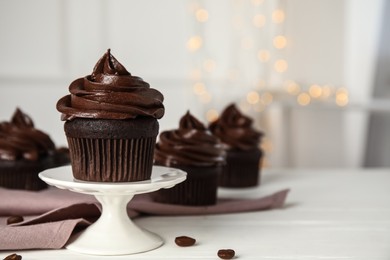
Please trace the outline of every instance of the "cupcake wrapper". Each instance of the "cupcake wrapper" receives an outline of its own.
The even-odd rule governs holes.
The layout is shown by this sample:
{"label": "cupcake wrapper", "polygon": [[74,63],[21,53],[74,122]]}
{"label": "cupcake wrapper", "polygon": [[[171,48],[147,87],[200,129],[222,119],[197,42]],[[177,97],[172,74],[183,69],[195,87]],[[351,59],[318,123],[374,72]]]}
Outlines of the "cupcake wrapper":
{"label": "cupcake wrapper", "polygon": [[153,199],[158,202],[183,205],[200,206],[212,205],[216,204],[217,198],[218,177],[220,169],[220,167],[210,168],[201,168],[194,170],[189,167],[177,167],[187,172],[187,179],[183,182],[169,189],[162,189],[157,191],[152,194]]}
{"label": "cupcake wrapper", "polygon": [[67,137],[68,141],[73,173],[75,179],[87,181],[106,182],[123,182],[140,181],[150,179],[152,170],[154,146],[156,139],[155,137],[145,138],[123,139],[105,139],[77,138]]}
{"label": "cupcake wrapper", "polygon": [[252,187],[256,186],[260,184],[260,167],[262,154],[260,150],[250,151],[228,151],[227,154],[226,164],[223,169],[223,171],[219,179],[219,186],[223,187],[236,188]]}
{"label": "cupcake wrapper", "polygon": [[17,167],[17,169],[5,169],[1,168],[0,181],[0,186],[6,188],[11,189],[30,190],[35,191],[45,189],[48,185],[37,176],[42,169],[38,168],[26,167]]}

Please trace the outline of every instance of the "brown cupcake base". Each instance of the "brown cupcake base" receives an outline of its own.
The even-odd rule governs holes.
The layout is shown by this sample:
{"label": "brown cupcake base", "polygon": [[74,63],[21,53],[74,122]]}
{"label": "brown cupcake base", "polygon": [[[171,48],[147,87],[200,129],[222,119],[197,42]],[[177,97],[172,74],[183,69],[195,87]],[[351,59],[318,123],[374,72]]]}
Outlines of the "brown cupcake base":
{"label": "brown cupcake base", "polygon": [[153,150],[156,139],[152,138],[128,139],[100,139],[78,138],[73,138],[67,137],[71,153],[72,167],[73,174],[75,179],[86,181],[105,182],[128,182],[141,181],[150,179],[153,165]]}
{"label": "brown cupcake base", "polygon": [[152,118],[143,118],[128,120],[85,119],[77,118],[65,123],[65,131],[69,146],[73,175],[75,179],[86,181],[101,182],[130,182],[141,181],[150,179],[152,171],[154,148],[158,131],[158,123],[156,119]]}
{"label": "brown cupcake base", "polygon": [[183,182],[178,184],[172,188],[168,189],[162,189],[152,193],[151,195],[154,201],[162,203],[195,206],[199,206],[216,205],[217,199],[218,177],[222,169],[222,166],[208,167],[173,166],[187,172],[187,179]]}
{"label": "brown cupcake base", "polygon": [[239,188],[252,187],[256,186],[260,184],[260,176],[262,152],[259,148],[247,151],[237,150],[227,150],[226,164],[223,168],[223,171],[219,179],[219,186],[223,187],[234,188]]}
{"label": "brown cupcake base", "polygon": [[44,170],[61,166],[66,165],[70,163],[69,156],[67,151],[56,151],[55,153],[45,157],[38,161],[28,161],[24,160],[10,161],[0,160],[0,187],[11,189],[27,190],[36,191],[44,189],[48,187],[46,183],[39,178],[38,174]]}
{"label": "brown cupcake base", "polygon": [[28,190],[35,191],[45,189],[48,185],[39,178],[38,175],[44,168],[39,162],[17,161],[0,161],[0,186],[5,188],[12,189]]}
{"label": "brown cupcake base", "polygon": [[8,189],[29,190],[34,191],[41,190],[47,188],[47,184],[38,177],[39,172],[43,170],[42,166],[35,162],[29,162],[19,161],[17,162],[0,162],[0,186]]}

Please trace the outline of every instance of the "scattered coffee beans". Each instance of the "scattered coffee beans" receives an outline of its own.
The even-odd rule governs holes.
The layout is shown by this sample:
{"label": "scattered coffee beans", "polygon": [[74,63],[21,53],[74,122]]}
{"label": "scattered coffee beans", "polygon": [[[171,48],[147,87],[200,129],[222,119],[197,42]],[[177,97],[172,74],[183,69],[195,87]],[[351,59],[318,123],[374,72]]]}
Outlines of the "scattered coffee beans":
{"label": "scattered coffee beans", "polygon": [[221,259],[232,259],[235,255],[235,251],[231,249],[220,249],[217,254]]}
{"label": "scattered coffee beans", "polygon": [[5,259],[4,257],[4,260],[21,260],[22,258],[22,256],[20,255],[14,254],[10,254],[12,255],[8,255]]}
{"label": "scattered coffee beans", "polygon": [[24,220],[22,216],[12,216],[8,217],[7,221],[7,225],[8,225],[21,222]]}
{"label": "scattered coffee beans", "polygon": [[186,236],[180,236],[175,238],[175,242],[178,246],[185,247],[191,246],[195,244],[196,240],[193,238]]}

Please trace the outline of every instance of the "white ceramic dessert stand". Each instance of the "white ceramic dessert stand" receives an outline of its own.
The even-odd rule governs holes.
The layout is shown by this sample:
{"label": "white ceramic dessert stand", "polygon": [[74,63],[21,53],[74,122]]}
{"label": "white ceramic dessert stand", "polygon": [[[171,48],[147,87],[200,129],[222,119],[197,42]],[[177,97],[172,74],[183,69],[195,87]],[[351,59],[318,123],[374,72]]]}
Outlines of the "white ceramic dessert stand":
{"label": "white ceramic dessert stand", "polygon": [[70,242],[66,246],[67,249],[81,253],[97,255],[119,255],[139,253],[151,250],[159,247],[163,244],[163,240],[157,235],[139,227],[127,216],[127,205],[134,195],[152,192],[164,188],[170,188],[186,179],[186,172],[177,169],[159,166],[153,166],[152,176],[150,180],[137,182],[117,183],[88,182],[76,180],[73,177],[71,166],[64,166],[47,170],[40,173],[39,177],[48,184],[62,189],[66,189],[74,192],[94,195],[102,206],[102,214],[98,220],[83,231],[71,238]]}

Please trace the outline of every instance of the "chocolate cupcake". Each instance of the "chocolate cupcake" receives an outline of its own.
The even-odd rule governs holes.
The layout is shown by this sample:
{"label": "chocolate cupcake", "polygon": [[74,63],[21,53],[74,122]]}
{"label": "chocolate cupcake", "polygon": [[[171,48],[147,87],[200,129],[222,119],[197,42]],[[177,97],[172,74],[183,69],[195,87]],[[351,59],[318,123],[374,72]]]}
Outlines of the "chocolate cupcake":
{"label": "chocolate cupcake", "polygon": [[260,185],[260,179],[261,161],[263,154],[259,146],[262,135],[262,133],[255,130],[252,125],[252,119],[244,115],[238,110],[234,104],[227,106],[218,119],[210,124],[209,128],[213,134],[219,138],[223,144],[226,151],[226,164],[224,167],[223,172],[220,176],[219,185],[223,187],[233,187],[231,188],[250,187]]}
{"label": "chocolate cupcake", "polygon": [[96,64],[91,75],[77,79],[70,84],[69,90],[71,94],[60,99],[57,104],[57,110],[62,113],[62,118],[65,122],[64,128],[69,146],[73,174],[75,179],[87,181],[104,182],[130,182],[150,179],[152,170],[154,148],[159,128],[158,120],[164,115],[163,96],[159,91],[152,88],[139,77],[133,76],[114,58],[108,50]]}
{"label": "chocolate cupcake", "polygon": [[0,186],[11,189],[36,190],[40,190],[46,188],[47,184],[38,177],[39,172],[51,168],[69,164],[69,151],[65,148],[56,149],[55,145],[48,135],[41,131],[35,128],[32,119],[27,115],[23,113],[20,109],[17,108],[10,122],[5,121],[0,123]]}
{"label": "chocolate cupcake", "polygon": [[225,159],[225,154],[218,139],[198,120],[188,112],[180,119],[179,128],[175,130],[165,131],[160,134],[158,144],[157,142],[154,157],[156,165],[178,168],[187,172],[187,179],[183,182],[169,189],[163,189],[152,193],[153,199],[158,202],[167,203],[198,206],[203,205],[212,205],[216,203],[217,198],[218,176],[221,172]]}

